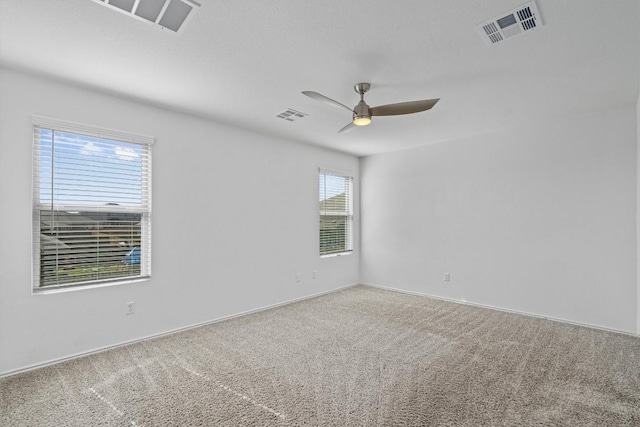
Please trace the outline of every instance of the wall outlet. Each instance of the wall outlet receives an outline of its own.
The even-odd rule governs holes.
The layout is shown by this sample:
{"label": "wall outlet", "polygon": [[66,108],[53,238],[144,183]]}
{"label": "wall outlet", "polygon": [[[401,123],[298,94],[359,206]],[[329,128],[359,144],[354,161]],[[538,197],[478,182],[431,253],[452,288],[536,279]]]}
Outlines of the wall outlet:
{"label": "wall outlet", "polygon": [[133,301],[129,302],[126,302],[126,315],[136,314],[135,313],[135,302]]}
{"label": "wall outlet", "polygon": [[295,273],[295,282],[297,283],[301,283],[302,279],[302,273]]}
{"label": "wall outlet", "polygon": [[451,276],[449,272],[445,272],[447,273],[444,273],[444,281],[446,282],[450,282],[451,280]]}
{"label": "wall outlet", "polygon": [[316,278],[317,280],[317,271],[315,270],[314,269],[311,273],[311,278],[315,280]]}

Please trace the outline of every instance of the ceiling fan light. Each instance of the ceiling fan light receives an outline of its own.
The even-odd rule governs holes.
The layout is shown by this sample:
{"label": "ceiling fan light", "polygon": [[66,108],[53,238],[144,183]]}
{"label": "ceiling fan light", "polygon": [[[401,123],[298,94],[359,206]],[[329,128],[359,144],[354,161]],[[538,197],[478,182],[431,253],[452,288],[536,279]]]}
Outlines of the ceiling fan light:
{"label": "ceiling fan light", "polygon": [[365,126],[370,124],[371,122],[371,118],[366,116],[362,116],[364,117],[355,117],[353,121],[353,124],[357,126]]}

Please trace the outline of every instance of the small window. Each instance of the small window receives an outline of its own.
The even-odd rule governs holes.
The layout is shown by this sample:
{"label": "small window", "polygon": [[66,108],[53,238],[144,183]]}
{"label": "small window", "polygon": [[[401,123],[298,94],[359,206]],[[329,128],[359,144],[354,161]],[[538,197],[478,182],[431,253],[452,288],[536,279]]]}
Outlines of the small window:
{"label": "small window", "polygon": [[341,173],[324,170],[320,170],[319,177],[319,238],[320,256],[346,253],[353,251],[352,241],[353,205],[352,195],[353,177]]}
{"label": "small window", "polygon": [[33,290],[112,283],[151,277],[150,235],[151,229],[151,146],[154,138],[129,134],[33,116],[34,143],[33,216]]}

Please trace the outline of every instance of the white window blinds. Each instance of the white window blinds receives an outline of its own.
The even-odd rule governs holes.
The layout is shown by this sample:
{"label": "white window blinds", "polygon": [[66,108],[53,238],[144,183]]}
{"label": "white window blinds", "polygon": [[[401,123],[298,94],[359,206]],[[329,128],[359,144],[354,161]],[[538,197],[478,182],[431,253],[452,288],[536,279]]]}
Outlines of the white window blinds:
{"label": "white window blinds", "polygon": [[352,251],[352,241],[353,205],[352,196],[353,177],[341,173],[321,169],[319,173],[319,243],[320,255],[338,254]]}
{"label": "white window blinds", "polygon": [[150,277],[151,269],[151,149],[153,138],[129,134],[45,118],[33,117],[34,141],[34,202],[33,241],[34,289],[102,283]]}

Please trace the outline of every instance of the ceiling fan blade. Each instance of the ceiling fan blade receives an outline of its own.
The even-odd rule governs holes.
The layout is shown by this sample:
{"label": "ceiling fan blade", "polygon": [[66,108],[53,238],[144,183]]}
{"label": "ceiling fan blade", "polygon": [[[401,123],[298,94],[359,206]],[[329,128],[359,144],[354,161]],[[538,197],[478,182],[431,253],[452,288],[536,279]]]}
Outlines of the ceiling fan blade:
{"label": "ceiling fan blade", "polygon": [[415,113],[431,109],[440,99],[432,99],[430,100],[424,100],[407,102],[378,106],[369,109],[372,116],[378,116],[399,115]]}
{"label": "ceiling fan blade", "polygon": [[343,104],[325,96],[316,92],[312,91],[304,91],[301,93],[315,100],[323,102],[338,108],[342,108],[346,109],[351,112],[353,112],[353,110]]}
{"label": "ceiling fan blade", "polygon": [[357,126],[353,124],[353,122],[348,123],[348,124],[338,131],[338,133],[348,132],[353,129],[353,128]]}

